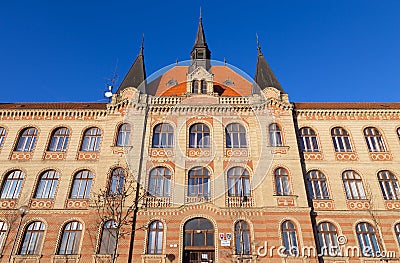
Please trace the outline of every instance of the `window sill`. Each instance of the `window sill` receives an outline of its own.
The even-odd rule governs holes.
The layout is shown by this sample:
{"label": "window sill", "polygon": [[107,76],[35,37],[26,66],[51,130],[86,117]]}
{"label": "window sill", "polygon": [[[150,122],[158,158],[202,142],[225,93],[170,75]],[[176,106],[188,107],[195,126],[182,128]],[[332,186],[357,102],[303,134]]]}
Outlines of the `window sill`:
{"label": "window sill", "polygon": [[267,146],[268,150],[269,148],[271,152],[271,154],[287,154],[287,153],[290,148],[289,146]]}
{"label": "window sill", "polygon": [[19,262],[24,261],[22,262],[31,263],[40,262],[40,257],[41,259],[42,255],[13,255],[11,258],[11,262]]}
{"label": "window sill", "polygon": [[81,255],[77,254],[78,255],[52,255],[52,262],[55,263],[63,263],[67,262],[70,263],[75,262],[79,262]]}
{"label": "window sill", "polygon": [[113,145],[115,146],[111,146],[112,152],[114,154],[126,154],[134,147],[130,145],[126,146],[117,146]]}

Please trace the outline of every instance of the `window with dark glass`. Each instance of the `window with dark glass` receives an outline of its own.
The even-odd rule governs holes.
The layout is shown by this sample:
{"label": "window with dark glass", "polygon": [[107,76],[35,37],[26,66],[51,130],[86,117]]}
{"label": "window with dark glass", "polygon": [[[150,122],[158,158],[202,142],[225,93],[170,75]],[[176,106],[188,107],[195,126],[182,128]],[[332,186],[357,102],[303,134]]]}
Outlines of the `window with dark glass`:
{"label": "window with dark glass", "polygon": [[24,173],[19,170],[15,170],[8,173],[5,178],[2,185],[1,196],[2,199],[17,199],[21,190],[24,177]]}
{"label": "window with dark glass", "polygon": [[47,171],[46,171],[40,175],[38,185],[35,194],[34,198],[45,198],[50,199],[54,198],[55,193],[57,186],[59,177],[59,173],[57,171],[53,170],[49,170]]}
{"label": "window with dark glass", "polygon": [[397,128],[397,135],[400,141],[400,128]]}
{"label": "window with dark glass", "polygon": [[156,167],[151,170],[149,176],[149,181],[148,194],[151,196],[163,197],[167,197],[170,196],[171,189],[171,172],[169,168],[163,167],[159,166],[161,167]]}
{"label": "window with dark glass", "polygon": [[184,245],[186,249],[193,247],[214,247],[214,228],[212,223],[208,220],[204,218],[195,218],[186,222],[184,229]]}
{"label": "window with dark glass", "polygon": [[326,178],[324,174],[318,170],[312,170],[307,173],[306,177],[308,190],[310,195],[311,199],[329,199],[329,195],[326,180]]}
{"label": "window with dark glass", "polygon": [[103,226],[102,232],[101,235],[101,240],[100,245],[99,254],[107,254],[111,255],[114,254],[116,244],[117,236],[117,225],[115,221],[110,220],[106,222]]}
{"label": "window with dark glass", "polygon": [[304,152],[320,152],[317,139],[317,136],[315,132],[312,128],[308,127],[302,127],[299,132],[300,138],[300,142],[301,150]]}
{"label": "window with dark glass", "polygon": [[0,251],[2,251],[5,245],[7,235],[8,227],[6,222],[2,221],[0,221]]}
{"label": "window with dark glass", "polygon": [[283,196],[292,194],[290,193],[289,178],[288,172],[286,169],[282,168],[277,168],[274,173],[275,179],[275,180],[276,195]]}
{"label": "window with dark glass", "polygon": [[235,242],[236,254],[239,255],[250,255],[251,253],[250,231],[248,225],[245,221],[241,220],[235,224]]}
{"label": "window with dark glass", "polygon": [[97,152],[99,149],[100,144],[101,136],[102,133],[100,129],[95,127],[94,127],[87,129],[84,133],[84,134],[81,147],[81,151],[93,152]]}
{"label": "window with dark glass", "polygon": [[62,235],[60,245],[58,250],[58,254],[63,255],[71,255],[78,254],[79,251],[80,241],[82,233],[82,226],[81,222],[73,221],[66,224],[62,232]]}
{"label": "window with dark glass", "polygon": [[395,233],[397,240],[397,241],[400,246],[400,223],[397,223],[394,228]]}
{"label": "window with dark glass", "polygon": [[72,199],[82,199],[89,198],[93,177],[94,179],[93,173],[87,170],[82,170],[75,175],[74,178],[70,195],[71,200]]}
{"label": "window with dark glass", "polygon": [[386,200],[400,200],[400,191],[398,181],[396,176],[391,172],[387,170],[383,170],[378,172],[378,178],[383,197]]}
{"label": "window with dark glass", "polygon": [[25,129],[21,131],[15,151],[24,152],[32,152],[34,148],[37,138],[38,131],[37,129],[33,127],[28,127],[30,128],[25,128]]}
{"label": "window with dark glass", "polygon": [[193,80],[192,83],[192,93],[197,94],[199,93],[199,84],[197,80]]}
{"label": "window with dark glass", "polygon": [[243,125],[237,123],[233,123],[228,125],[227,125],[225,129],[226,137],[226,148],[247,148],[246,131]]}
{"label": "window with dark glass", "polygon": [[299,251],[298,245],[297,234],[295,226],[292,222],[287,220],[283,222],[281,227],[282,235],[283,245],[285,248],[284,254],[294,256],[298,255]]}
{"label": "window with dark glass", "polygon": [[152,148],[173,148],[174,131],[173,126],[167,123],[160,123],[162,124],[157,124],[154,128],[153,133]]}
{"label": "window with dark glass", "polygon": [[344,128],[340,127],[336,127],[331,130],[331,135],[334,147],[336,152],[353,152],[350,141],[350,137],[348,133]]}
{"label": "window with dark glass", "polygon": [[366,199],[366,195],[363,184],[362,179],[356,172],[351,170],[346,170],[348,171],[343,172],[342,177],[347,199],[350,200],[355,200]]}
{"label": "window with dark glass", "polygon": [[189,130],[189,147],[192,148],[209,148],[210,146],[210,130],[208,126],[204,124],[200,123],[191,126]]}
{"label": "window with dark glass", "polygon": [[369,127],[364,129],[364,135],[368,148],[369,152],[386,152],[387,150],[382,136],[377,128],[373,127]]}
{"label": "window with dark glass", "polygon": [[250,188],[250,177],[248,172],[245,168],[241,167],[233,167],[228,170],[227,174],[228,190],[228,196],[230,196],[247,197],[251,195]]}
{"label": "window with dark glass", "polygon": [[1,148],[3,144],[6,136],[6,129],[4,127],[0,127],[0,146]]}
{"label": "window with dark glass", "polygon": [[322,255],[327,256],[336,256],[340,255],[338,240],[338,237],[336,228],[332,223],[328,222],[323,222],[319,223],[317,228],[319,243],[319,250]]}
{"label": "window with dark glass", "polygon": [[150,224],[148,234],[148,238],[147,253],[150,254],[161,254],[162,252],[163,244],[163,224],[159,221],[154,221]]}
{"label": "window with dark glass", "polygon": [[49,148],[48,146],[48,151],[55,152],[65,152],[67,148],[69,139],[70,133],[69,129],[64,127],[60,127],[53,131],[50,141]]}
{"label": "window with dark glass", "polygon": [[130,124],[126,123],[119,125],[118,132],[116,146],[129,146],[130,142],[131,128]]}
{"label": "window with dark glass", "polygon": [[42,245],[45,228],[45,224],[39,221],[37,221],[29,224],[26,229],[24,235],[23,241],[20,249],[19,254],[24,255],[39,255],[40,253],[41,245]]}
{"label": "window with dark glass", "polygon": [[207,94],[207,82],[205,80],[201,80],[201,93],[203,94]]}
{"label": "window with dark glass", "polygon": [[210,196],[210,177],[209,172],[206,168],[202,167],[195,167],[191,169],[190,168],[188,175],[188,196],[197,197],[195,196],[202,197],[206,197]]}
{"label": "window with dark glass", "polygon": [[371,224],[364,222],[360,222],[362,223],[357,224],[356,229],[357,238],[359,243],[360,249],[360,251],[364,257],[376,257],[381,256],[379,243],[378,242],[376,235],[375,229]]}
{"label": "window with dark glass", "polygon": [[275,123],[273,123],[269,125],[269,133],[270,145],[273,146],[283,146],[282,134],[281,129],[279,125]]}
{"label": "window with dark glass", "polygon": [[114,169],[113,169],[110,180],[109,190],[109,194],[119,194],[123,193],[124,189],[125,177],[126,176],[125,171],[123,168],[119,167]]}

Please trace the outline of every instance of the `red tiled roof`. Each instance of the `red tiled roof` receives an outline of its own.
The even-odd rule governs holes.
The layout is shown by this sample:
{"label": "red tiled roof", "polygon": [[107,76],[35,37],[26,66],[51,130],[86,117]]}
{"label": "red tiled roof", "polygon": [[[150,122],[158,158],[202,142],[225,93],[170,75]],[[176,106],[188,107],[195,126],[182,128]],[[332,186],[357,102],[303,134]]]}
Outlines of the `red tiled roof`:
{"label": "red tiled roof", "polygon": [[106,109],[106,103],[91,102],[87,103],[65,102],[50,103],[46,102],[28,103],[23,102],[25,103],[0,103],[0,109]]}
{"label": "red tiled roof", "polygon": [[294,103],[295,107],[295,109],[400,109],[400,103],[394,102],[339,102],[297,102],[299,103]]}

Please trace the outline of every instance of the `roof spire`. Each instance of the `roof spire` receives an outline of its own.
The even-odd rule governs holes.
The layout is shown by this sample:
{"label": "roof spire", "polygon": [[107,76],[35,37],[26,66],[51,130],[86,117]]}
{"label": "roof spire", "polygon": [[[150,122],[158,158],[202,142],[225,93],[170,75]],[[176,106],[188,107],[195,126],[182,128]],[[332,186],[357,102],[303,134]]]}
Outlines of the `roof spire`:
{"label": "roof spire", "polygon": [[[144,52],[144,33],[142,36],[142,42],[140,47],[140,51],[131,67],[128,72],[125,76],[117,91],[117,93],[121,92],[124,89],[129,87],[142,88],[141,84],[144,85],[144,89],[146,85],[146,76],[143,50]],[[145,90],[141,90],[144,91],[145,93]]]}
{"label": "roof spire", "polygon": [[257,33],[256,36],[257,44],[258,56],[256,68],[256,71],[254,79],[260,88],[262,90],[268,87],[273,87],[277,89],[283,93],[285,93],[279,82],[266,60],[261,50],[260,44],[259,41]]}
{"label": "roof spire", "polygon": [[189,73],[196,69],[199,66],[201,66],[207,70],[211,69],[210,60],[210,55],[211,53],[206,42],[206,40],[202,22],[202,10],[200,6],[200,13],[198,27],[195,42],[193,48],[191,52],[191,65],[189,68]]}

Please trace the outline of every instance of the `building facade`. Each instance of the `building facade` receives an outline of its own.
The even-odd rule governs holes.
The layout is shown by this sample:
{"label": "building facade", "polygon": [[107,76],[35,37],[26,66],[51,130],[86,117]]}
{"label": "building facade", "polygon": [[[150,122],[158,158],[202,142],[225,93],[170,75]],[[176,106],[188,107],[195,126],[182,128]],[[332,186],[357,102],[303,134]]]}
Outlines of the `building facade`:
{"label": "building facade", "polygon": [[[397,262],[400,254],[400,195],[398,181],[400,142],[400,103],[292,103],[270,68],[259,46],[254,81],[226,63],[212,63],[201,20],[188,65],[178,63],[147,79],[144,64],[143,47],[118,89],[108,103],[13,103],[0,105],[0,158],[1,162],[0,225],[1,262],[110,262],[118,239],[118,262],[344,262]],[[121,227],[110,217],[105,220],[99,214],[98,198],[100,193],[112,196],[120,194],[130,179],[137,191],[127,197],[122,212],[130,216]],[[116,239],[116,229],[126,234]]]}

